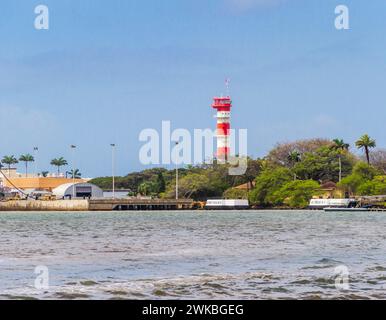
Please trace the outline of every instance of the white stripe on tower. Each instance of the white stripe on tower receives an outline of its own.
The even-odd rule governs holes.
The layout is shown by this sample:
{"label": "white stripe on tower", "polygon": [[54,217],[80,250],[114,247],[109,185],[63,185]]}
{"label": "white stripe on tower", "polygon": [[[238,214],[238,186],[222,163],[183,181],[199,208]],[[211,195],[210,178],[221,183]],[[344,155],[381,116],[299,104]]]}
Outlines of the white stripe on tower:
{"label": "white stripe on tower", "polygon": [[212,106],[213,108],[217,109],[217,155],[218,160],[223,161],[228,160],[230,151],[230,147],[229,143],[230,141],[229,137],[230,133],[230,111],[232,104],[230,96],[225,97],[215,97],[214,102]]}

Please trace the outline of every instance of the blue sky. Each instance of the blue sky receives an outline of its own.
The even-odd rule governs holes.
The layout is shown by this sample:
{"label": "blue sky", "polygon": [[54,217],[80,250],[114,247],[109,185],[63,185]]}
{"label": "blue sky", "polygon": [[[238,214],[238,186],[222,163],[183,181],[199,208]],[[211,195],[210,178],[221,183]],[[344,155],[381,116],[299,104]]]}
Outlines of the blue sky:
{"label": "blue sky", "polygon": [[[145,168],[138,160],[138,151],[142,144],[138,140],[139,131],[146,128],[160,128],[162,120],[171,120],[173,128],[214,128],[215,122],[210,104],[212,96],[224,93],[224,78],[231,77],[231,92],[234,103],[232,118],[232,127],[249,129],[248,152],[254,156],[262,156],[277,142],[311,137],[342,138],[352,144],[358,136],[366,132],[377,139],[379,147],[386,147],[386,136],[384,132],[386,93],[385,87],[386,55],[386,2],[382,0],[322,0],[123,0],[41,0],[3,0],[2,4],[0,60],[0,155],[31,152],[35,145],[39,146],[38,166],[41,170],[50,168],[50,159],[60,156],[71,159],[69,144],[77,144],[76,163],[85,176],[110,175],[110,142],[118,144],[117,157],[118,173],[122,175]],[[48,5],[50,12],[50,31],[34,30],[34,8],[39,4]],[[339,31],[334,28],[335,6],[346,4],[350,10],[350,30]]]}

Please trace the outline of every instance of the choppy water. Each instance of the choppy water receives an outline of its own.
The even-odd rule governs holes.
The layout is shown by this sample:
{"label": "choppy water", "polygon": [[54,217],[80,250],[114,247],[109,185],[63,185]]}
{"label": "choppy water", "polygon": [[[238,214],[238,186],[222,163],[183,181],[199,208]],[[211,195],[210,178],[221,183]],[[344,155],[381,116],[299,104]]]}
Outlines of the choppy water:
{"label": "choppy water", "polygon": [[[70,213],[0,213],[0,299],[32,298],[47,299],[148,299],[272,299],[291,298],[302,299],[339,298],[386,299],[386,213],[332,213],[301,211],[248,211],[244,212],[158,212]],[[335,288],[335,266],[345,265],[350,271],[350,289],[345,291]],[[50,289],[37,290],[34,286],[36,276],[33,272],[38,265],[48,266]]]}

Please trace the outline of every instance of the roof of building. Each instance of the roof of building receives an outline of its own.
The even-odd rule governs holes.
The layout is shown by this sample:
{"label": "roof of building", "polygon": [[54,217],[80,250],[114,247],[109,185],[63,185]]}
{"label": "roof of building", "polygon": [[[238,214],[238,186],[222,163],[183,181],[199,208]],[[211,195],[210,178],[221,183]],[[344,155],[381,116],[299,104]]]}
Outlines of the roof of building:
{"label": "roof of building", "polygon": [[86,183],[67,183],[60,185],[52,190],[55,195],[56,194],[64,194],[68,188],[78,185],[82,185]]}
{"label": "roof of building", "polygon": [[255,184],[254,180],[252,183],[250,182],[234,187],[236,189],[246,190],[250,190],[254,188]]}
{"label": "roof of building", "polygon": [[97,186],[93,184],[85,182],[79,182],[77,183],[69,183],[63,184],[53,189],[52,193],[56,196],[62,197],[65,196],[66,191],[71,188],[77,186],[82,186],[89,187],[91,186],[95,191],[95,189],[102,194],[103,194],[103,190],[101,189]]}
{"label": "roof of building", "polygon": [[321,189],[336,189],[337,186],[336,183],[335,183],[331,181],[328,181],[326,182],[321,185]]}
{"label": "roof of building", "polygon": [[[50,191],[64,184],[73,182],[74,180],[62,177],[35,177],[27,178],[23,177],[21,178],[10,178],[4,181],[4,185],[10,187],[15,187],[22,189],[42,189]],[[84,179],[76,179],[75,183],[84,182]]]}

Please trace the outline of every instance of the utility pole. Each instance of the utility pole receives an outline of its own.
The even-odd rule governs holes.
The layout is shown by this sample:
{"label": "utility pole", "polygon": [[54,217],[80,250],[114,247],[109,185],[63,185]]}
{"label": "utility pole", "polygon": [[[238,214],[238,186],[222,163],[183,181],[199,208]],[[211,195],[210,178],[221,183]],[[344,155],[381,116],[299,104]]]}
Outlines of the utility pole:
{"label": "utility pole", "polygon": [[72,167],[73,167],[72,171],[73,187],[73,193],[72,197],[74,200],[76,196],[75,191],[75,164],[74,166],[75,158],[75,151],[76,147],[75,145],[71,145],[70,147],[72,150],[73,151],[72,156],[73,160],[72,158]]}
{"label": "utility pole", "polygon": [[115,149],[116,145],[115,144],[111,144],[112,150],[112,189],[113,199],[115,199]]}
{"label": "utility pole", "polygon": [[[179,192],[178,188],[179,190],[178,180],[179,176],[178,178],[178,168],[177,159],[175,159],[176,171],[176,188],[175,186],[176,192],[176,200],[180,199],[179,198]],[[180,144],[178,143],[180,142],[176,142],[176,145]]]}
{"label": "utility pole", "polygon": [[34,162],[35,170],[34,168],[35,174],[36,178],[38,176],[37,167],[37,154],[39,149],[38,147],[34,147],[33,149],[34,153]]}

